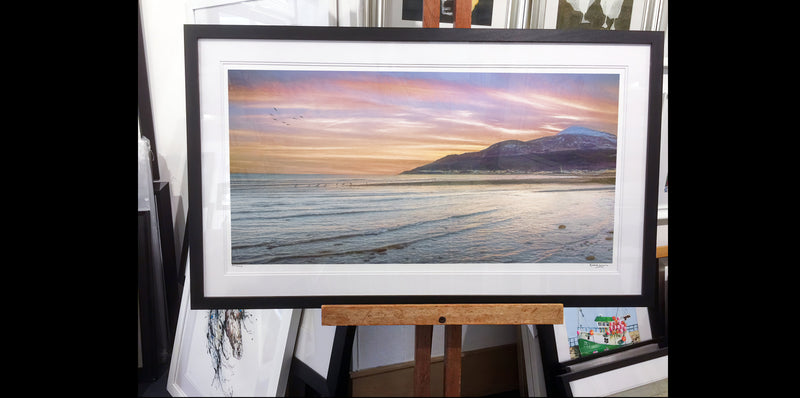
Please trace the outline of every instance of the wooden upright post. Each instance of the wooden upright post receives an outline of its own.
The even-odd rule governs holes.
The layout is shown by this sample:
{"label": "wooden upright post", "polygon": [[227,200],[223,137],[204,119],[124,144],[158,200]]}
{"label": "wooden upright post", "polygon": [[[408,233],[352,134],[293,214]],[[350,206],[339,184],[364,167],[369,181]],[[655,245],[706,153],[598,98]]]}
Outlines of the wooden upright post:
{"label": "wooden upright post", "polygon": [[471,0],[454,0],[454,28],[471,28],[471,24],[472,4]]}
{"label": "wooden upright post", "polygon": [[417,325],[415,328],[415,352],[414,356],[415,360],[414,373],[414,397],[429,397],[431,394],[431,387],[430,374],[431,364],[430,360],[431,356],[432,337],[433,325]]}
{"label": "wooden upright post", "polygon": [[459,397],[461,394],[461,379],[462,325],[445,325],[444,358],[444,397]]}
{"label": "wooden upright post", "polygon": [[423,28],[439,28],[440,14],[441,11],[440,6],[440,0],[423,0]]}
{"label": "wooden upright post", "polygon": [[[471,24],[472,4],[471,0],[454,0],[453,4],[454,24],[453,23],[454,28],[471,28]],[[438,28],[439,26],[441,10],[441,0],[423,0],[423,28]]]}

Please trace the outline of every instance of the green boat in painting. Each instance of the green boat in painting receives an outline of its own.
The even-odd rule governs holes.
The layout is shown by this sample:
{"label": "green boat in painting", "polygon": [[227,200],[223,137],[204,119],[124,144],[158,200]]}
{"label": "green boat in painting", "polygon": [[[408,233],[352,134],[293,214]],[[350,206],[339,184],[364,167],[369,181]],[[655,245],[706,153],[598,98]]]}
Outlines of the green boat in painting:
{"label": "green boat in painting", "polygon": [[588,355],[606,351],[624,346],[632,341],[625,322],[631,315],[627,315],[621,318],[615,317],[597,316],[594,320],[597,326],[592,328],[583,328],[578,331],[578,342],[579,350],[581,355]]}

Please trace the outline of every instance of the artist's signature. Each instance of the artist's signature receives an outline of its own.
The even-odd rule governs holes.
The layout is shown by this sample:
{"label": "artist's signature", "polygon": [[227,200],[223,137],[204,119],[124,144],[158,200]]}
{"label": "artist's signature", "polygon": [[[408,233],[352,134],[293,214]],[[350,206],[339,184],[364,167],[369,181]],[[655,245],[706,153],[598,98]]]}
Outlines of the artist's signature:
{"label": "artist's signature", "polygon": [[609,266],[609,264],[600,264],[590,263],[589,266],[593,268],[604,268]]}

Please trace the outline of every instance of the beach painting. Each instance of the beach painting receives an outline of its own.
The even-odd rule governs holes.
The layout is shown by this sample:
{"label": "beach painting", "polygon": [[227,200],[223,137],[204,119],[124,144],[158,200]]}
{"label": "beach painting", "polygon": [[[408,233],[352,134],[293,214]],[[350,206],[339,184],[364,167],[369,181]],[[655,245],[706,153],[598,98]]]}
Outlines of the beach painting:
{"label": "beach painting", "polygon": [[620,104],[620,74],[611,73],[532,73],[436,69],[426,70],[269,70],[227,69],[227,88],[230,167],[231,259],[233,264],[419,264],[472,263],[564,263],[601,264],[614,262],[615,195]]}

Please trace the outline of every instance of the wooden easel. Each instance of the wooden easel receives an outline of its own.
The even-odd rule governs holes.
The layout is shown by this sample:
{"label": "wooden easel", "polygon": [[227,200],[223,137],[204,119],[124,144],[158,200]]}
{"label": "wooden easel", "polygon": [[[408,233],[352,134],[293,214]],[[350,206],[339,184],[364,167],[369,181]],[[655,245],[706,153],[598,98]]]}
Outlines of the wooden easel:
{"label": "wooden easel", "polygon": [[433,325],[445,325],[444,356],[444,396],[461,396],[461,347],[462,325],[468,324],[495,325],[558,324],[563,323],[563,304],[408,304],[406,305],[325,305],[321,307],[322,324],[332,326],[387,325],[415,325],[415,337],[414,396],[430,396],[431,349]]}
{"label": "wooden easel", "polygon": [[[337,326],[381,325],[415,325],[414,376],[414,397],[430,396],[431,352],[433,325],[445,325],[444,356],[444,396],[461,396],[461,351],[462,325],[468,324],[495,325],[563,324],[563,304],[411,304],[409,305],[322,305],[322,325]],[[471,28],[471,0],[454,0],[454,28]],[[440,16],[440,0],[423,0],[423,28],[438,28]]]}

